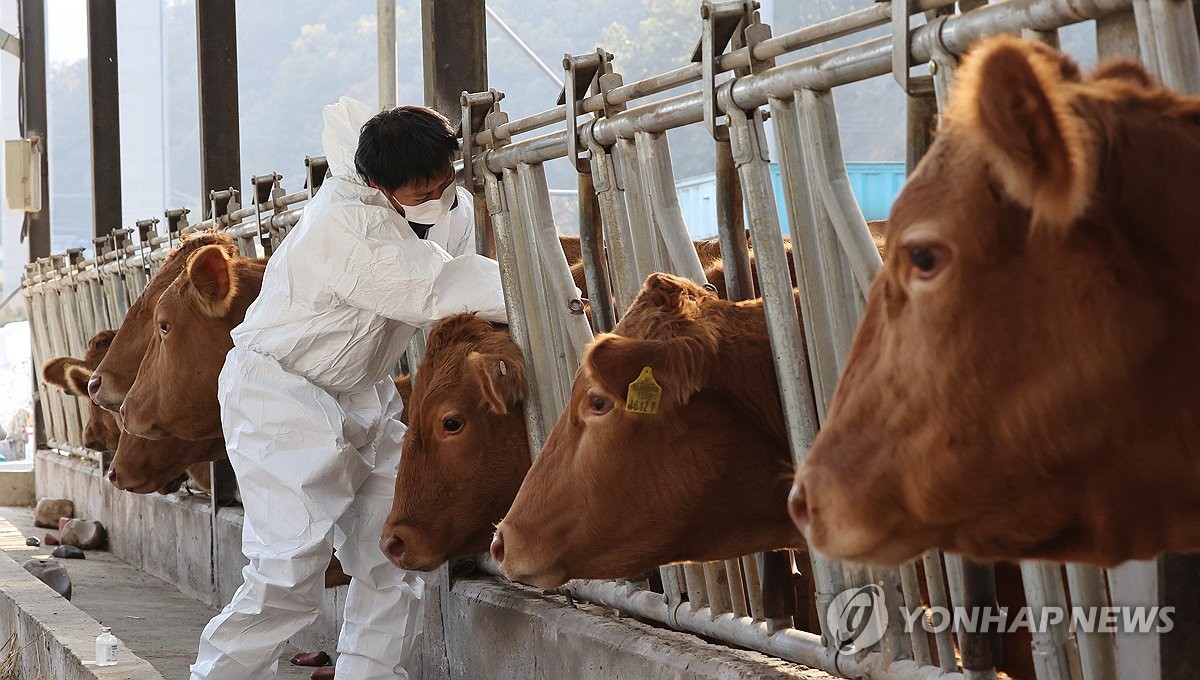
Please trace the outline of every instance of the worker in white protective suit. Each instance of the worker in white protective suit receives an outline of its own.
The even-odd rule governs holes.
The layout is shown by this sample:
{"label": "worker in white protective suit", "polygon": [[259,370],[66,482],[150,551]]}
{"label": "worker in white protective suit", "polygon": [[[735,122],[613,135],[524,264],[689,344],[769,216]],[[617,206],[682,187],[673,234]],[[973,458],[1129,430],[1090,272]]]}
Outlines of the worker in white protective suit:
{"label": "worker in white protective suit", "polygon": [[383,522],[390,509],[405,426],[398,419],[403,406],[390,376],[415,331],[447,315],[473,309],[491,321],[506,322],[497,262],[473,253],[474,221],[471,194],[455,186],[452,161],[459,146],[445,117],[422,107],[401,107],[376,114],[364,103],[345,98],[324,109],[323,145],[332,172],[267,265],[260,294],[232,335],[234,343],[220,376],[219,393],[225,440],[244,503],[243,549],[250,562],[243,570],[244,582],[230,602],[204,629],[191,679],[246,680],[274,677],[283,644],[316,618],[331,542],[350,580],[334,677],[357,680],[408,678],[422,621],[422,581],[419,574],[396,569],[378,548]]}

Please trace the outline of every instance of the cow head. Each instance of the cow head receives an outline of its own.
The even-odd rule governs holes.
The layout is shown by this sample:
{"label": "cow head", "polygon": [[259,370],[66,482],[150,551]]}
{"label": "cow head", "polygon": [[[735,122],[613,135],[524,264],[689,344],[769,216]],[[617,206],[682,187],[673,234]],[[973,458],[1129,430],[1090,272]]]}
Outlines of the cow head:
{"label": "cow head", "polygon": [[236,249],[230,237],[224,233],[210,230],[183,237],[179,246],[169,254],[159,270],[151,279],[142,293],[130,306],[120,328],[112,340],[106,356],[96,367],[90,380],[88,394],[100,406],[112,412],[118,411],[135,379],[149,343],[154,336],[154,308],[163,292],[173,283],[184,268],[189,256],[200,248],[210,245],[219,245],[232,255]]}
{"label": "cow head", "polygon": [[1169,550],[1200,549],[1200,360],[1200,273],[1194,255],[1196,208],[1192,192],[1200,182],[1200,97],[1181,97],[1152,84],[1141,68],[1128,63],[1106,66],[1084,80],[1070,60],[1043,46],[1005,37],[984,42],[962,65],[944,127],[896,201],[889,221],[889,253],[870,290],[866,311],[822,430],[796,475],[790,510],[816,550],[834,558],[893,565],[935,546],[981,560],[1035,558],[1108,565]]}
{"label": "cow head", "polygon": [[[42,372],[43,378],[47,384],[53,385],[73,396],[86,398],[91,371],[103,358],[114,335],[112,330],[104,330],[94,336],[89,341],[84,358],[60,357],[50,360],[43,365]],[[83,434],[83,443],[85,447],[97,450],[113,450],[117,447],[120,431],[114,416],[89,400],[87,404],[88,415]]]}
{"label": "cow head", "polygon": [[157,438],[169,436],[195,440],[220,438],[222,434],[217,396],[217,380],[227,352],[233,347],[229,332],[244,319],[246,309],[259,293],[264,267],[261,260],[232,256],[223,245],[207,245],[188,256],[187,265],[161,296],[154,310],[154,337],[150,340],[137,377],[121,409],[126,431],[144,437]]}
{"label": "cow head", "polygon": [[598,336],[586,351],[568,403],[496,533],[491,552],[511,579],[551,588],[573,578],[629,577],[664,563],[732,558],[755,551],[803,545],[785,509],[791,467],[761,302],[729,303],[687,280],[663,274],[652,274],[613,333]]}
{"label": "cow head", "polygon": [[208,472],[206,463],[226,458],[223,439],[214,439],[195,441],[167,438],[153,440],[122,433],[108,473],[109,482],[119,489],[139,494],[168,493],[176,491],[189,475],[195,475],[203,485],[207,485]]}
{"label": "cow head", "polygon": [[471,313],[444,318],[433,327],[405,409],[409,427],[398,472],[393,507],[384,528],[381,549],[402,569],[430,570],[446,560],[486,550],[496,521],[506,513],[531,462],[521,401],[526,387],[525,365],[520,351],[503,327],[498,328]]}

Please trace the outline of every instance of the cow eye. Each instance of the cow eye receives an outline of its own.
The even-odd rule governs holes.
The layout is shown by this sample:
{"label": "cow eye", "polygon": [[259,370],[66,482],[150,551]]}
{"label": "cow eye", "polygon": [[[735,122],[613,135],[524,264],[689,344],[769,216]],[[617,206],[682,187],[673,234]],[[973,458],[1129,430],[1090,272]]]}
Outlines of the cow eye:
{"label": "cow eye", "polygon": [[914,270],[914,274],[917,278],[926,280],[931,278],[939,272],[943,266],[946,259],[945,249],[937,246],[921,245],[914,245],[907,248],[908,257]]}
{"label": "cow eye", "polygon": [[608,399],[602,396],[596,395],[589,395],[589,411],[594,415],[603,415],[612,409],[612,402]]}
{"label": "cow eye", "polygon": [[458,433],[463,427],[463,423],[459,418],[453,417],[448,417],[443,420],[442,423],[443,428],[446,433],[453,434]]}
{"label": "cow eye", "polygon": [[159,322],[159,330],[161,335],[165,336],[170,332],[171,328],[171,323],[164,321]]}

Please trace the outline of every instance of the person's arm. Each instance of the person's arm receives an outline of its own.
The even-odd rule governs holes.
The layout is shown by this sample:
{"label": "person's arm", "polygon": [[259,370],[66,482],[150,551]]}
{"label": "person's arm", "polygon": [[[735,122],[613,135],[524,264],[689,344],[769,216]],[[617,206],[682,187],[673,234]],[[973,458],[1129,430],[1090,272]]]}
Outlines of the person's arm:
{"label": "person's arm", "polygon": [[[489,321],[507,323],[498,263],[475,253],[453,257],[434,242],[413,237],[385,238],[372,235],[380,232],[402,234],[402,229],[351,230],[329,246],[328,252],[345,264],[343,271],[334,282],[334,294],[352,305],[413,326],[422,327],[455,313],[474,311]],[[388,208],[362,205],[348,219],[360,219],[367,224],[398,220],[387,214]]]}

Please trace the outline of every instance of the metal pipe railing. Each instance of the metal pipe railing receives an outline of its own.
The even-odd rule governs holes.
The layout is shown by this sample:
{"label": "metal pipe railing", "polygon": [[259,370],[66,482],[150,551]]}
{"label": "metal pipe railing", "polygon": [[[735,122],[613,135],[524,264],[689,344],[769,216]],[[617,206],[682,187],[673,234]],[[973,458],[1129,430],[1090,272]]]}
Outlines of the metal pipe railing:
{"label": "metal pipe railing", "polygon": [[[913,60],[918,63],[929,60],[935,44],[954,53],[962,53],[977,39],[996,33],[1011,32],[1027,27],[1046,29],[1101,17],[1130,7],[1132,0],[1011,0],[986,6],[968,13],[949,17],[944,22],[924,25],[912,31],[911,40]],[[824,90],[889,73],[891,69],[892,39],[885,37],[810,57],[736,80],[732,83],[731,100],[739,108],[747,110],[763,105],[772,97],[789,98],[795,90]],[[696,91],[632,109],[581,125],[581,140],[590,135],[600,146],[609,146],[621,139],[630,139],[638,132],[656,133],[702,121],[704,92]],[[539,163],[566,155],[566,131],[561,131],[510,144],[487,155],[486,168],[496,173],[520,163]]]}
{"label": "metal pipe railing", "polygon": [[[715,70],[718,74],[731,72],[749,66],[752,61],[767,61],[786,54],[890,23],[893,7],[889,4],[878,4],[869,8],[795,30],[748,47],[742,47],[720,56]],[[598,112],[642,98],[700,81],[703,76],[702,63],[693,63],[631,83],[614,87],[608,92],[591,96],[578,102],[575,115]],[[482,147],[513,139],[516,135],[545,127],[566,119],[566,105],[561,105],[498,126],[493,130],[484,130],[476,135],[474,142]],[[915,14],[954,4],[954,0],[922,0],[912,5],[911,11]]]}

